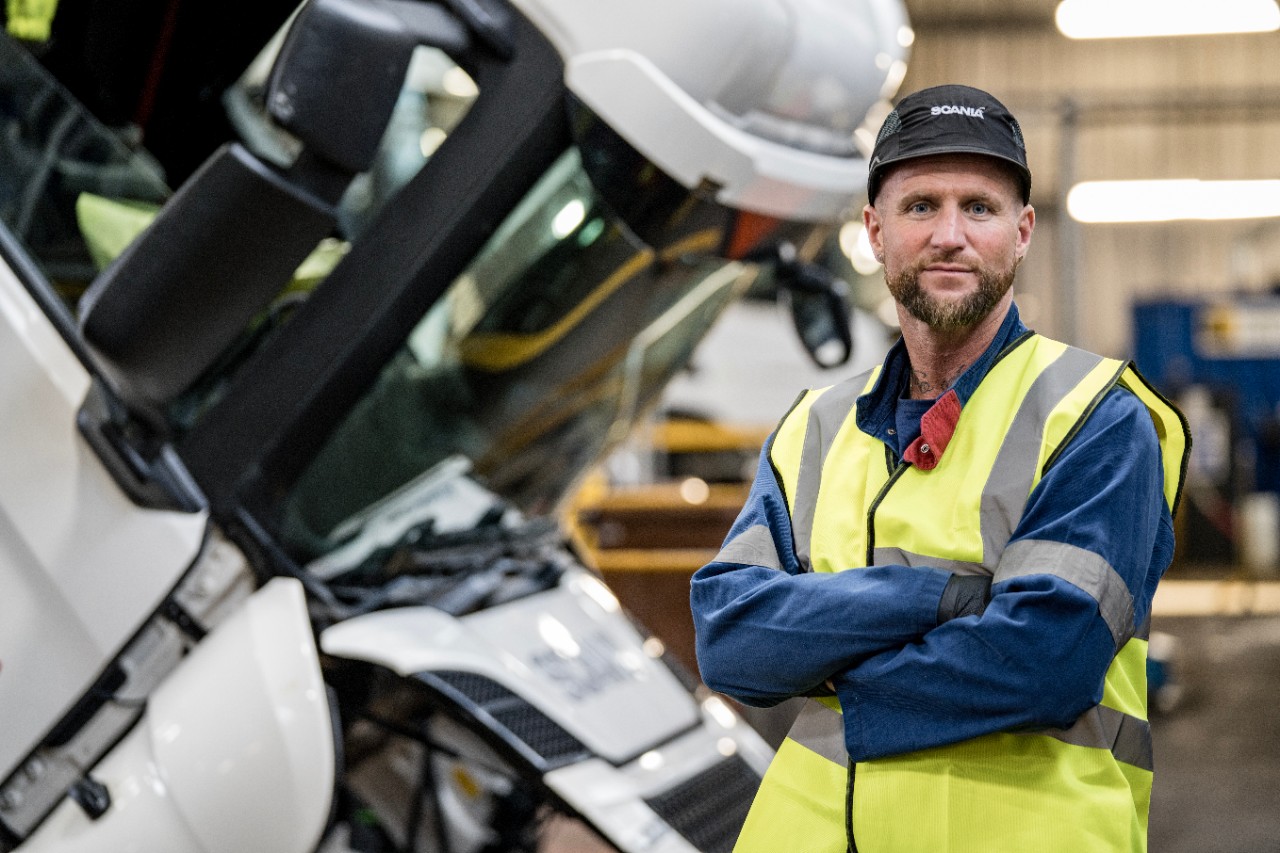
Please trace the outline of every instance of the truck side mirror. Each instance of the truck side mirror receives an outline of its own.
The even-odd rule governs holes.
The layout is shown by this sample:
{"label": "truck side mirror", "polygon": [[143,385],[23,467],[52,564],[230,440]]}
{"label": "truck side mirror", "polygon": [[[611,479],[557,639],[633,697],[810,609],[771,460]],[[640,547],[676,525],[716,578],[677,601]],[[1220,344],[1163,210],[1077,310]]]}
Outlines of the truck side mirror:
{"label": "truck side mirror", "polygon": [[163,207],[151,225],[94,281],[80,301],[80,332],[114,389],[132,410],[151,413],[186,389],[280,290],[303,259],[334,226],[335,216],[331,205],[295,187],[236,142],[219,149]]}
{"label": "truck side mirror", "polygon": [[471,44],[467,28],[442,7],[409,0],[310,0],[288,32],[270,76],[266,98],[267,111],[280,126],[302,140],[311,155],[351,176],[370,167],[398,97],[414,50],[419,44],[434,46],[457,58]]}

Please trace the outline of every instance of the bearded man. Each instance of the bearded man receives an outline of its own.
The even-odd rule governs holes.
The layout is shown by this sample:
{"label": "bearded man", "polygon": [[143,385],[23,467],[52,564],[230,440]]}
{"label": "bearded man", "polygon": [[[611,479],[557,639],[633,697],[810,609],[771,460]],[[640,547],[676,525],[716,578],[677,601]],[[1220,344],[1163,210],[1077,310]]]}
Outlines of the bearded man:
{"label": "bearded man", "polygon": [[1153,594],[1174,553],[1173,523],[1189,441],[1183,417],[1129,365],[1044,338],[1023,326],[1014,299],[1013,283],[1035,227],[1022,129],[1003,104],[982,90],[950,84],[906,96],[884,122],[870,160],[864,223],[897,308],[902,334],[879,367],[830,387],[804,392],[768,439],[749,498],[715,560],[694,574],[690,591],[703,682],[749,705],[768,706],[796,696],[809,697],[760,786],[735,849],[741,853],[900,853],[904,851],[1145,851],[1152,768],[1145,676],[1146,641]]}

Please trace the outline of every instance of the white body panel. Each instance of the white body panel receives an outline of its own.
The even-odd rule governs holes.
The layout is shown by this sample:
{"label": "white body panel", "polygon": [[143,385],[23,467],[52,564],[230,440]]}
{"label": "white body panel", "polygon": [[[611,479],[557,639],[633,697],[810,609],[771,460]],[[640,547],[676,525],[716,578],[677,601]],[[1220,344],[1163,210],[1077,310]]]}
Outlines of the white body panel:
{"label": "white body panel", "polygon": [[413,607],[380,611],[341,622],[322,633],[321,645],[326,654],[378,663],[405,677],[429,670],[464,670],[484,675],[523,695],[600,757],[621,762],[699,722],[698,706],[670,670],[644,653],[641,637],[619,610],[618,602],[601,582],[582,569],[568,571],[558,588],[457,619],[431,607]]}
{"label": "white body panel", "polygon": [[903,77],[910,38],[905,9],[900,0],[728,0],[652,0],[642,3],[601,3],[596,0],[513,0],[548,36],[566,61],[566,85],[610,126],[687,188],[708,180],[723,187],[717,197],[722,203],[781,217],[811,220],[842,218],[865,188],[866,161],[852,149],[843,156],[825,152],[852,145],[854,132],[876,104],[894,94]]}
{"label": "white body panel", "polygon": [[199,551],[206,521],[203,515],[145,510],[130,502],[77,432],[76,413],[89,386],[89,375],[7,266],[0,263],[0,449],[0,598],[0,721],[0,778],[7,774],[81,695],[175,585]]}
{"label": "white body panel", "polygon": [[148,701],[148,711],[136,727],[91,773],[111,792],[112,807],[94,822],[73,801],[65,800],[20,849],[25,853],[305,853],[315,848],[328,817],[334,781],[335,760],[332,722],[300,583],[276,578],[254,594],[244,607],[215,629]]}

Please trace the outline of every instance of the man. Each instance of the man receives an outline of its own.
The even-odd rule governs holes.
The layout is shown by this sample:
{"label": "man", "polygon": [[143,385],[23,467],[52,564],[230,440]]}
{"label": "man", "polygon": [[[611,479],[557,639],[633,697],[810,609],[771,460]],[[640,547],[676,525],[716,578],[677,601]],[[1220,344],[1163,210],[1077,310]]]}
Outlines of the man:
{"label": "man", "polygon": [[691,592],[700,669],[707,685],[756,707],[809,696],[758,792],[735,850],[749,852],[1144,851],[1152,772],[1145,684],[1145,641],[1154,590],[1173,554],[1172,520],[1189,441],[1182,417],[1127,365],[1040,337],[1022,325],[1010,288],[1036,225],[1023,138],[1015,118],[988,92],[944,85],[909,95],[886,120],[871,157],[864,222],[898,309],[902,335],[878,369],[800,397],[768,441],[750,497],[716,559],[694,575]]}

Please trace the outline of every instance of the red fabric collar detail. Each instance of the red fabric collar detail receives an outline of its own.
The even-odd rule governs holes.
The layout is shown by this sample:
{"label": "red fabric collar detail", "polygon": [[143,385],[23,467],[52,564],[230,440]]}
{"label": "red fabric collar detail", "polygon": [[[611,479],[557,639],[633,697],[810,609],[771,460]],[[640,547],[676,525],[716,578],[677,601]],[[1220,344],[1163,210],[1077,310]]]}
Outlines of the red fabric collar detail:
{"label": "red fabric collar detail", "polygon": [[904,452],[904,460],[923,470],[932,470],[939,462],[954,433],[962,408],[956,391],[953,388],[939,398],[931,408],[921,417],[921,433]]}

